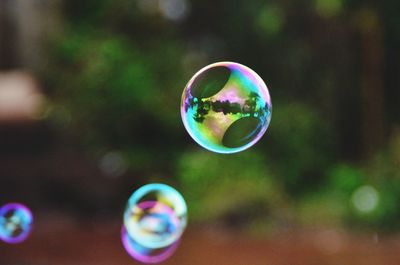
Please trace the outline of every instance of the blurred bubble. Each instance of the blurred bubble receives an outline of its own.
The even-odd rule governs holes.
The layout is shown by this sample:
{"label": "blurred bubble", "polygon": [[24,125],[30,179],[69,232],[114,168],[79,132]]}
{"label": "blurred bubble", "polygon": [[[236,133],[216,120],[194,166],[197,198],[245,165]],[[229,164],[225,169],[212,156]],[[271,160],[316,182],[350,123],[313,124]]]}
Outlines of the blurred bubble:
{"label": "blurred bubble", "polygon": [[174,253],[177,248],[179,244],[179,240],[165,247],[161,248],[148,248],[143,246],[130,237],[126,230],[126,228],[122,225],[121,234],[121,239],[124,247],[128,254],[133,258],[141,262],[154,264],[155,263],[159,263],[167,259]]}
{"label": "blurred bubble", "polygon": [[189,8],[187,0],[163,0],[159,1],[159,7],[161,12],[164,17],[170,20],[175,21],[179,21],[185,18],[188,14]]}
{"label": "blurred bubble", "polygon": [[9,203],[0,208],[0,239],[8,243],[19,243],[27,239],[30,233],[32,224],[33,218],[31,211],[25,206],[21,204],[17,203]]}
{"label": "blurred bubble", "polygon": [[194,140],[203,147],[211,151],[219,153],[233,153],[242,151],[254,145],[263,135],[266,131],[270,122],[272,107],[271,101],[268,89],[263,80],[251,69],[241,64],[230,62],[218,62],[205,67],[196,73],[187,84],[183,92],[181,104],[181,115],[185,128]]}
{"label": "blurred bubble", "polygon": [[186,227],[187,219],[187,209],[185,201],[178,191],[169,186],[162,184],[148,184],[135,191],[129,199],[124,215],[124,224],[130,237],[144,247],[152,249],[157,249],[166,247],[178,241]]}
{"label": "blurred bubble", "polygon": [[119,177],[125,173],[127,169],[126,163],[122,155],[118,152],[114,151],[115,152],[109,152],[104,155],[100,160],[99,163],[99,167],[103,174],[108,177],[113,178]]}
{"label": "blurred bubble", "polygon": [[357,210],[363,213],[368,213],[372,211],[377,207],[379,200],[379,195],[377,191],[374,187],[367,185],[360,187],[353,192],[352,199],[351,199],[354,206]]}

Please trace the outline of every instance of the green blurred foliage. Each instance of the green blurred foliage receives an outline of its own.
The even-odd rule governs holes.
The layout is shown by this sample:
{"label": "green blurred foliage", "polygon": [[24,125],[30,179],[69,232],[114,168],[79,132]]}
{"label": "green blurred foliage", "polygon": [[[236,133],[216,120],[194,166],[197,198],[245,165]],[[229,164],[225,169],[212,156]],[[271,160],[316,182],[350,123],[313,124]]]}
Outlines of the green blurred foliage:
{"label": "green blurred foliage", "polygon": [[[143,140],[147,138],[145,134],[149,131],[162,128],[165,132],[176,131],[179,123],[178,107],[176,103],[181,97],[176,88],[184,85],[175,73],[182,68],[173,58],[181,58],[178,44],[165,42],[162,47],[157,46],[149,51],[142,50],[131,40],[117,36],[111,38],[86,32],[78,34],[71,34],[55,48],[55,55],[58,61],[59,68],[50,70],[50,82],[57,84],[52,95],[55,100],[55,107],[61,106],[68,111],[72,119],[71,129],[76,130],[83,142],[95,148],[103,145],[121,149],[129,149],[137,145],[146,144]],[[139,123],[149,126],[140,128]],[[165,61],[169,61],[168,66],[165,65]],[[163,56],[162,60],[156,59]]]}
{"label": "green blurred foliage", "polygon": [[[109,0],[85,1],[65,1],[65,28],[51,43],[49,66],[44,75],[51,100],[47,116],[63,132],[68,131],[85,150],[96,154],[110,150],[118,150],[124,155],[130,172],[140,172],[145,176],[150,176],[156,172],[170,176],[169,182],[175,182],[188,202],[191,220],[206,222],[217,220],[231,225],[260,230],[283,223],[288,220],[306,225],[344,225],[386,229],[398,229],[400,214],[400,132],[394,131],[391,140],[381,147],[373,157],[363,158],[359,146],[361,130],[359,83],[358,77],[360,70],[358,36],[353,22],[366,3],[355,1],[328,0],[283,2],[275,1],[190,1],[190,12],[185,21],[169,21],[158,12],[145,12],[138,7],[138,1]],[[205,64],[219,60],[238,61],[251,67],[263,77],[269,87],[273,102],[272,122],[265,136],[250,150],[234,155],[218,155],[203,150],[190,140],[180,121],[179,104],[183,87],[192,74]],[[358,212],[352,201],[354,192],[365,185],[374,187],[379,195],[378,207],[369,213]],[[393,49],[400,40],[394,24],[383,24],[391,33],[388,49]],[[389,99],[387,123],[396,124],[399,111]],[[390,13],[396,3],[387,1],[382,12]],[[391,90],[387,93],[395,97],[398,90]]]}
{"label": "green blurred foliage", "polygon": [[317,13],[323,17],[325,17],[329,18],[338,15],[342,8],[342,0],[318,0],[316,1],[315,2],[315,8]]}
{"label": "green blurred foliage", "polygon": [[282,28],[283,26],[284,20],[284,16],[283,12],[281,8],[277,6],[272,6],[268,5],[264,7],[263,7],[259,13],[258,11],[258,17],[256,20],[256,26],[260,28],[260,32],[262,35],[264,34],[268,36],[278,34]]}
{"label": "green blurred foliage", "polygon": [[191,216],[196,219],[203,220],[210,218],[214,218],[229,217],[230,214],[243,214],[245,218],[252,218],[257,215],[272,214],[270,212],[280,208],[277,206],[282,205],[282,190],[278,182],[267,165],[266,160],[262,154],[251,151],[225,156],[223,156],[202,150],[183,152],[178,162],[177,175],[191,210]]}
{"label": "green blurred foliage", "polygon": [[314,189],[321,185],[325,177],[325,172],[327,168],[332,162],[334,157],[333,152],[334,152],[332,140],[333,137],[327,123],[323,121],[316,110],[300,102],[287,104],[278,102],[274,106],[273,116],[274,120],[266,137],[271,142],[268,146],[269,149],[267,153],[270,161],[278,175],[285,176],[282,180],[289,193],[295,196],[316,190]]}

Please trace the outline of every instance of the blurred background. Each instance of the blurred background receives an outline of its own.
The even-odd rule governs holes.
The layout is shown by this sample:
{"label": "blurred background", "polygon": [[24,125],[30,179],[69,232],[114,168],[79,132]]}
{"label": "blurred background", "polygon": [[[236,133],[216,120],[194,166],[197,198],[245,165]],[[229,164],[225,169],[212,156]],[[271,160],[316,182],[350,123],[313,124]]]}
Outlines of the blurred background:
{"label": "blurred background", "polygon": [[[189,226],[178,250],[165,264],[293,265],[297,264],[320,265],[395,265],[400,261],[400,32],[400,1],[320,0],[306,1],[250,0],[209,1],[197,0],[0,0],[0,205],[13,201],[21,202],[31,208],[35,216],[35,225],[31,238],[19,245],[10,245],[0,242],[0,264],[14,265],[81,264],[89,265],[138,264],[124,252],[119,237],[123,209],[130,194],[143,184],[154,182],[166,183],[178,189],[186,199],[189,209]],[[272,122],[266,134],[253,148],[237,154],[221,155],[205,151],[193,141],[182,126],[179,109],[181,94],[186,83],[193,74],[208,63],[227,60],[241,63],[255,70],[269,86],[273,104]]]}

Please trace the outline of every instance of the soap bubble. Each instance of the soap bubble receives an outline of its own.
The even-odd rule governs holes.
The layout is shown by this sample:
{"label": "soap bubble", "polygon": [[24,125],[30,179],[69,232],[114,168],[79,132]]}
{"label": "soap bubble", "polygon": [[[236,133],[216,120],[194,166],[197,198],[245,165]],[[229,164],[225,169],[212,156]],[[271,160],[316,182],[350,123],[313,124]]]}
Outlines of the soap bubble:
{"label": "soap bubble", "polygon": [[263,80],[251,69],[241,64],[230,62],[219,62],[207,66],[200,70],[190,79],[183,92],[181,104],[181,114],[184,125],[191,137],[199,144],[203,147],[211,151],[219,153],[234,153],[242,151],[252,146],[260,139],[267,129],[271,119],[272,107],[271,101],[268,89]]}
{"label": "soap bubble", "polygon": [[121,233],[121,238],[123,245],[125,249],[131,257],[141,262],[146,263],[158,263],[163,261],[169,258],[176,250],[179,243],[179,240],[178,240],[171,244],[165,247],[161,248],[148,248],[143,246],[130,237],[126,230],[125,226],[122,226]]}
{"label": "soap bubble", "polygon": [[29,236],[31,229],[33,218],[31,211],[25,206],[21,204],[17,203],[9,203],[0,208],[0,239],[8,243],[19,243],[25,240]]}
{"label": "soap bubble", "polygon": [[162,184],[149,184],[140,188],[132,194],[128,201],[124,215],[124,224],[128,234],[135,241],[145,248],[158,249],[166,247],[172,244],[180,238],[186,226],[187,220],[187,209],[185,201],[178,191],[169,186]]}

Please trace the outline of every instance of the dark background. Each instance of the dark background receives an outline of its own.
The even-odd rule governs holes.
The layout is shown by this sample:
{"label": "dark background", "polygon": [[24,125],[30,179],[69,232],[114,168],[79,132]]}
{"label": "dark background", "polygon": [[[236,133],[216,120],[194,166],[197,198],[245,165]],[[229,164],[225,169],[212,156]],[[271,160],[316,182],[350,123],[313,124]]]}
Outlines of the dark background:
{"label": "dark background", "polygon": [[[35,216],[35,225],[31,239],[17,247],[0,243],[0,258],[9,264],[135,264],[123,251],[118,235],[126,200],[134,190],[146,183],[161,182],[174,186],[186,199],[189,209],[189,227],[178,251],[168,264],[252,264],[397,264],[400,259],[399,222],[400,214],[400,21],[398,1],[318,0],[313,1],[233,0],[210,1],[190,0],[68,0],[0,0],[0,205],[13,201],[21,202],[31,208]],[[269,88],[273,104],[272,122],[265,136],[251,149],[232,155],[215,154],[204,150],[193,141],[182,126],[179,110],[181,94],[186,83],[194,73],[204,66],[217,61],[234,61],[249,66],[263,78]]]}

